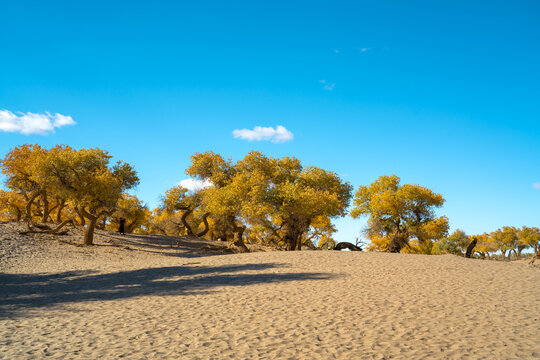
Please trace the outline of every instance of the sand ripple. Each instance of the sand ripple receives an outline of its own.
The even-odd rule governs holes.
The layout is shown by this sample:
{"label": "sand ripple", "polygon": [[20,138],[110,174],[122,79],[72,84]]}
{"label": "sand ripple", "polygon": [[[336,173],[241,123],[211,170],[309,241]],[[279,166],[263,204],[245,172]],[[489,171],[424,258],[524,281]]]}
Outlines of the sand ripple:
{"label": "sand ripple", "polygon": [[5,250],[9,241],[3,241],[4,253],[0,278],[0,359],[68,358],[93,359],[151,359],[160,358],[183,359],[525,359],[540,358],[540,270],[522,263],[509,263],[471,260],[450,256],[428,256],[397,254],[308,251],[291,253],[273,252],[195,257],[172,256],[119,249],[79,248],[59,243],[34,246],[35,255]]}

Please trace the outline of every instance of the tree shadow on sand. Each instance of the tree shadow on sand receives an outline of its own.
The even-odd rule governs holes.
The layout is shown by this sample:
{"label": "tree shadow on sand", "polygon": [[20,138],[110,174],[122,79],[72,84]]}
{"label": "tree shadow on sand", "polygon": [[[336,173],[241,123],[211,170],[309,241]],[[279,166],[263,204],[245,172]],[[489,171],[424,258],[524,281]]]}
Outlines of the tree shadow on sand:
{"label": "tree shadow on sand", "polygon": [[[114,233],[109,233],[100,231],[95,234],[104,239],[108,246],[115,246],[123,248],[129,248],[132,250],[140,251],[168,256],[190,258],[207,256],[222,255],[225,253],[228,243],[219,242],[200,238],[193,236],[188,237],[184,236],[170,236],[155,234],[133,234],[121,235]],[[206,250],[209,246],[217,248],[222,247],[224,251],[210,251]]]}
{"label": "tree shadow on sand", "polygon": [[149,295],[156,296],[174,296],[207,293],[213,288],[223,286],[246,286],[264,283],[276,283],[292,281],[319,280],[330,280],[333,275],[321,273],[261,273],[261,271],[287,266],[282,264],[268,263],[263,264],[228,265],[212,267],[195,265],[149,268],[103,274],[99,274],[95,271],[74,271],[51,274],[10,274],[0,273],[0,318],[9,318],[30,309],[69,303],[115,300]]}

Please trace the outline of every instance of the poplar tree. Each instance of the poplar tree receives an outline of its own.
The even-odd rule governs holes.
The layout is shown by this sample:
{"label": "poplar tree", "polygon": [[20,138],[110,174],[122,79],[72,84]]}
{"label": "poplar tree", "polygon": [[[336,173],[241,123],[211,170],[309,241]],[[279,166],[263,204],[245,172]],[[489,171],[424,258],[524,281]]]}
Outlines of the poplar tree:
{"label": "poplar tree", "polygon": [[443,216],[438,218],[435,214],[435,209],[441,207],[445,201],[441,194],[436,193],[429,189],[415,184],[400,185],[400,178],[394,175],[389,176],[381,176],[369,186],[360,186],[355,195],[351,212],[352,218],[358,218],[362,216],[368,216],[368,222],[365,233],[375,247],[388,252],[400,252],[406,247],[411,250],[410,242],[414,241],[421,246],[426,246],[428,251],[434,239],[439,239],[447,235],[448,229],[448,219]]}

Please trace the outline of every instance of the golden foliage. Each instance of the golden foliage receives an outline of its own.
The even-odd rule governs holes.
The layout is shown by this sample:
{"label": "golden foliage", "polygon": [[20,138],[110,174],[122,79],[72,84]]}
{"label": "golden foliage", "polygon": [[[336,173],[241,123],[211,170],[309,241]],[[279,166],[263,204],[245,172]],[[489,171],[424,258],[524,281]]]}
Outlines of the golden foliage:
{"label": "golden foliage", "polygon": [[132,166],[121,161],[109,167],[110,155],[105,151],[98,149],[82,149],[77,151],[67,146],[58,145],[49,150],[44,149],[38,145],[31,145],[25,144],[10,151],[0,163],[3,173],[7,179],[6,183],[9,188],[25,198],[26,204],[25,214],[27,221],[31,221],[34,214],[32,209],[36,207],[44,222],[49,220],[51,211],[57,207],[57,219],[65,212],[66,203],[70,205],[83,223],[85,218],[90,221],[85,237],[85,244],[91,244],[94,227],[99,217],[114,211],[122,192],[136,185],[139,180]]}
{"label": "golden foliage", "polygon": [[399,177],[392,175],[390,176],[381,176],[369,186],[360,186],[355,195],[351,217],[356,218],[363,216],[368,216],[368,225],[366,233],[375,249],[394,252],[399,252],[405,248],[409,252],[431,253],[433,241],[446,235],[448,230],[448,219],[444,217],[436,217],[434,209],[442,206],[444,202],[442,195],[435,193],[431,190],[415,184],[406,184],[401,186]]}

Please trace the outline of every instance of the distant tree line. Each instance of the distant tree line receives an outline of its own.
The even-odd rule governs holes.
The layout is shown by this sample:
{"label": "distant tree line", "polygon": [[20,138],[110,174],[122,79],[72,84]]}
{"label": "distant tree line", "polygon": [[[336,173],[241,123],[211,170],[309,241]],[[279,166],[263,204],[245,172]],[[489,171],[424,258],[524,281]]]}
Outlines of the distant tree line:
{"label": "distant tree line", "polygon": [[522,256],[522,252],[527,249],[532,249],[535,255],[539,255],[540,229],[536,227],[530,227],[524,226],[520,228],[509,226],[505,226],[493,232],[474,235],[468,235],[463,231],[458,229],[449,236],[439,239],[434,243],[433,252],[435,254],[446,253],[460,255],[464,254],[467,247],[475,237],[478,241],[473,251],[482,259],[490,258],[496,253],[500,252],[503,259],[510,259],[512,253],[517,260]]}
{"label": "distant tree line", "polygon": [[[299,250],[304,247],[334,250],[336,243],[332,235],[337,231],[331,221],[346,215],[352,198],[354,203],[349,214],[354,218],[368,216],[368,223],[363,233],[369,241],[368,250],[433,254],[445,253],[462,254],[472,239],[459,230],[448,236],[448,218],[436,216],[435,210],[443,205],[445,198],[431,190],[415,184],[401,185],[398,176],[381,176],[369,186],[360,186],[353,197],[353,186],[334,173],[317,167],[303,165],[294,157],[273,158],[256,151],[249,152],[242,160],[235,162],[211,151],[193,154],[185,174],[208,185],[193,191],[178,185],[168,189],[163,196],[159,207],[150,210],[135,196],[127,193],[140,182],[133,166],[121,161],[110,165],[111,156],[102,149],[73,149],[67,146],[56,146],[48,150],[36,145],[25,144],[10,150],[0,162],[2,172],[6,178],[6,190],[0,190],[0,219],[27,222],[27,232],[61,233],[65,226],[76,226],[84,231],[84,244],[91,245],[95,228],[116,231],[120,218],[126,219],[125,232],[136,233],[197,236],[215,240],[227,241],[240,252],[248,251],[246,243],[267,245],[286,250]],[[525,248],[532,247],[537,254],[540,235],[538,228],[504,228],[490,234],[476,235],[478,242],[475,250],[483,258],[497,251],[512,252],[518,257]]]}

